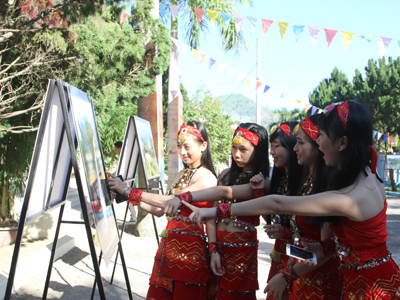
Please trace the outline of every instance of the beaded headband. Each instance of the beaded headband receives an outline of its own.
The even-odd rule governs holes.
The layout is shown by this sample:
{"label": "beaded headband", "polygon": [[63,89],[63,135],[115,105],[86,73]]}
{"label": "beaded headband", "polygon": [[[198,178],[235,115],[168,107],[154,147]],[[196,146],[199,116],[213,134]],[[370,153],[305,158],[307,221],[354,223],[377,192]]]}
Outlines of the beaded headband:
{"label": "beaded headband", "polygon": [[272,135],[277,129],[281,129],[290,139],[290,126],[284,123],[283,123],[277,127],[274,128],[271,134]]}
{"label": "beaded headband", "polygon": [[192,126],[186,125],[182,125],[178,133],[178,141],[179,143],[183,143],[186,139],[187,134],[190,134],[197,137],[204,142],[204,140],[199,130],[196,128]]}
{"label": "beaded headband", "polygon": [[344,101],[346,102],[340,102],[328,105],[324,110],[323,112],[328,115],[335,107],[337,107],[338,113],[339,118],[342,125],[346,132],[347,130],[348,123],[349,117],[349,112],[348,101]]}
{"label": "beaded headband", "polygon": [[294,130],[294,135],[297,135],[298,133],[299,127],[301,127],[308,136],[316,143],[318,138],[319,132],[318,128],[314,125],[312,121],[307,117],[302,122],[297,125],[296,126]]}
{"label": "beaded headband", "polygon": [[241,145],[242,138],[244,138],[252,143],[253,145],[257,146],[259,141],[259,137],[255,134],[252,132],[248,130],[243,128],[240,128],[235,131],[233,141],[231,141],[239,146]]}

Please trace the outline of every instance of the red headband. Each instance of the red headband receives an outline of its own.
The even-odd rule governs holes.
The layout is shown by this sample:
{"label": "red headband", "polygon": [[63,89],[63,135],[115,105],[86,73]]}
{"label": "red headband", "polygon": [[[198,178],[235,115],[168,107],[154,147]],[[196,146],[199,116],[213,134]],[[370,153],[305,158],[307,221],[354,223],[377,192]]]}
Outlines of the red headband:
{"label": "red headband", "polygon": [[271,134],[273,134],[278,128],[281,129],[290,139],[290,126],[284,123],[281,124],[273,130]]}
{"label": "red headband", "polygon": [[233,142],[237,144],[241,144],[241,138],[244,138],[249,141],[254,145],[256,146],[258,145],[259,137],[255,134],[252,132],[248,130],[243,128],[240,128],[236,130],[234,134]]}
{"label": "red headband", "polygon": [[309,137],[315,142],[317,142],[319,131],[318,129],[308,117],[307,116],[300,124],[300,126]]}
{"label": "red headband", "polygon": [[348,123],[349,117],[349,112],[348,101],[343,102],[345,103],[336,103],[328,105],[324,110],[324,112],[328,114],[336,107],[337,107],[338,115],[341,123],[346,132],[347,130]]}
{"label": "red headband", "polygon": [[185,139],[186,134],[190,134],[197,137],[204,142],[204,140],[199,130],[196,128],[192,126],[186,125],[182,125],[178,133],[178,138],[179,142],[183,143],[186,138]]}

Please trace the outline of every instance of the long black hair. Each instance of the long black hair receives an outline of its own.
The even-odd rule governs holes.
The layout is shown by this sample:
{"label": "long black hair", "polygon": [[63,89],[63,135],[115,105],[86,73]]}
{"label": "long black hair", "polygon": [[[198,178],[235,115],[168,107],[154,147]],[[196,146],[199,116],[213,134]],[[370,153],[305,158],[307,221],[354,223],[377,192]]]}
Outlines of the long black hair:
{"label": "long black hair", "polygon": [[[319,145],[311,137],[306,134],[308,140],[312,145],[318,149],[318,152],[312,176],[313,178],[313,184],[312,188],[311,193],[312,194],[320,193],[326,191],[327,187],[327,180],[330,169],[331,168],[327,167],[323,158],[324,154],[319,150]],[[316,126],[318,125],[319,114],[315,114],[308,117],[312,123]]]}
{"label": "long black hair", "polygon": [[[195,120],[188,120],[190,121],[186,121],[183,125],[188,125],[197,128],[200,132],[204,140],[204,142],[207,142],[207,146],[205,150],[203,152],[201,158],[202,166],[209,170],[213,173],[216,178],[217,176],[212,162],[211,153],[211,147],[207,132],[203,123],[199,121]],[[200,144],[204,143],[203,142],[203,141],[197,137],[193,138]],[[184,163],[184,167],[186,168],[190,167],[188,165]]]}
{"label": "long black hair", "polygon": [[[289,122],[284,122],[280,125],[285,124],[290,127],[290,138],[282,129],[278,128],[270,135],[270,142],[273,143],[278,137],[280,140],[280,144],[289,151],[289,157],[288,180],[288,195],[292,196],[296,196],[300,191],[302,185],[304,181],[304,168],[298,164],[297,159],[297,155],[293,149],[297,141],[296,137],[293,135],[293,131],[298,122]],[[274,166],[272,175],[271,180],[272,194],[277,193],[282,177],[284,174],[284,170],[280,170]]]}
{"label": "long black hair", "polygon": [[349,114],[347,125],[347,129],[345,130],[340,120],[336,106],[328,115],[322,114],[319,119],[319,128],[325,131],[329,138],[333,141],[347,135],[348,145],[341,153],[342,159],[341,168],[333,171],[330,175],[328,181],[328,190],[336,190],[344,188],[353,184],[361,172],[365,172],[365,167],[370,166],[370,155],[368,146],[372,145],[372,123],[371,116],[367,108],[362,104],[353,100],[348,100]]}
{"label": "long black hair", "polygon": [[[304,182],[305,176],[304,172],[305,168],[297,163],[297,156],[294,150],[294,147],[297,142],[296,138],[293,134],[294,129],[299,122],[294,122],[284,122],[280,125],[285,124],[290,127],[290,136],[287,135],[282,129],[278,128],[270,135],[270,142],[273,143],[278,137],[281,145],[289,151],[288,185],[288,196],[297,196],[299,193]],[[279,189],[282,188],[280,185],[285,172],[274,166],[272,175],[271,180],[271,194],[277,194]],[[281,215],[281,225],[288,227],[290,226],[290,215]]]}
{"label": "long black hair", "polygon": [[[269,147],[268,138],[268,134],[265,128],[255,123],[241,123],[235,131],[240,128],[242,128],[250,131],[257,135],[259,139],[258,143],[254,150],[254,155],[251,173],[249,179],[255,175],[261,172],[266,176],[270,175],[269,174],[269,160],[268,153]],[[230,170],[225,174],[221,180],[221,182],[225,185],[231,186],[235,184],[237,178],[242,171],[242,169],[238,167],[237,163],[232,159],[232,164]]]}

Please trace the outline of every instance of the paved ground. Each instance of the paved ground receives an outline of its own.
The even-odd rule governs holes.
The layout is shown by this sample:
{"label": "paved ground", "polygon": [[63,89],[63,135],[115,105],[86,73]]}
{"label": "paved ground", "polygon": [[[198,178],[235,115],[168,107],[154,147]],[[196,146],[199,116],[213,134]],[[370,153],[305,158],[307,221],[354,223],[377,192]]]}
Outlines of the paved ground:
{"label": "paved ground", "polygon": [[[76,238],[76,247],[54,263],[50,286],[47,299],[63,299],[67,300],[90,299],[94,278],[93,268],[88,246],[82,228],[80,238]],[[123,247],[133,294],[133,299],[145,299],[154,256],[157,246],[156,239],[152,237],[142,238],[124,234],[123,241]],[[400,217],[400,198],[389,197],[388,202],[388,229],[389,233],[388,248],[392,251],[395,262],[400,263],[400,237],[399,233]],[[112,267],[106,268],[103,261],[101,269],[107,299],[128,299],[126,287],[119,259],[113,284],[109,285]],[[257,299],[266,299],[262,291],[265,286],[270,262],[269,254],[273,246],[273,242],[262,231],[262,225],[258,228],[260,244],[259,251],[259,277],[260,289],[257,294]],[[40,273],[25,286],[19,289],[13,299],[23,300],[28,299],[41,299],[46,273]],[[94,299],[100,299],[97,290]],[[4,254],[0,248],[0,257]],[[42,262],[47,265],[47,259]]]}

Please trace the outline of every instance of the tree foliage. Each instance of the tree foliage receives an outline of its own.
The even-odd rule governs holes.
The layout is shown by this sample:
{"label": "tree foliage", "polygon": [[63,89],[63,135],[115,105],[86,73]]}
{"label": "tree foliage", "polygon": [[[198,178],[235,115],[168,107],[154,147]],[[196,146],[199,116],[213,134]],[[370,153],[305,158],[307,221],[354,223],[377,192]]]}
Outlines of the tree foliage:
{"label": "tree foliage", "polygon": [[304,119],[307,115],[303,110],[296,109],[292,110],[288,110],[287,108],[284,108],[280,109],[274,110],[274,114],[278,116],[278,121],[270,123],[267,128],[268,132],[272,132],[272,129],[277,126],[284,122],[295,121],[300,121]]}
{"label": "tree foliage", "polygon": [[219,162],[222,163],[226,163],[231,150],[231,138],[233,133],[231,127],[231,121],[228,115],[224,113],[220,106],[220,99],[212,97],[212,93],[203,86],[205,85],[200,85],[192,98],[183,108],[184,122],[191,119],[198,120],[204,123],[208,134],[211,145],[211,150],[213,162],[215,164]]}

